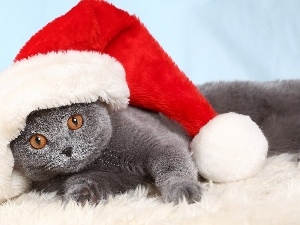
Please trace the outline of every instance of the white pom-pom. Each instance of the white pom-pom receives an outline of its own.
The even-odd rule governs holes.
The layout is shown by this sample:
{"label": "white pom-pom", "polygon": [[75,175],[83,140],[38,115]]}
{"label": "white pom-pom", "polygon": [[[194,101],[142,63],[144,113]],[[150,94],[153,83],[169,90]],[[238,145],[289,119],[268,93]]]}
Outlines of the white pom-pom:
{"label": "white pom-pom", "polygon": [[227,182],[240,180],[252,177],[260,170],[266,160],[268,148],[268,143],[260,128],[249,117],[235,113],[225,113],[217,116],[206,124],[194,138],[191,144],[191,148],[194,154],[194,157],[200,173],[205,178],[217,182]]}

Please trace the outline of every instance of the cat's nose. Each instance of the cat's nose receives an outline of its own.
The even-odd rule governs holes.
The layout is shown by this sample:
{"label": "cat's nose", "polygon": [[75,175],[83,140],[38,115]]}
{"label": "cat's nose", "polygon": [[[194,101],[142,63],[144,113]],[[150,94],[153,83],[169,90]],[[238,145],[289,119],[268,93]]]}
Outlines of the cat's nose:
{"label": "cat's nose", "polygon": [[71,157],[72,153],[72,147],[68,147],[64,149],[61,154],[63,154],[67,156],[67,157]]}

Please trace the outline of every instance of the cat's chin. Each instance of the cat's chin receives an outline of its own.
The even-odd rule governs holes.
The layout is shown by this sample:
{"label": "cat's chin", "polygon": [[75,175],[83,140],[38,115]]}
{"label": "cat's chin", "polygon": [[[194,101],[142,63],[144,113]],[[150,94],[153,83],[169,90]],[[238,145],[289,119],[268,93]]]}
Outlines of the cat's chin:
{"label": "cat's chin", "polygon": [[85,162],[86,160],[82,161],[84,160],[78,161],[80,160],[70,160],[69,162],[63,165],[60,165],[55,167],[50,170],[46,171],[51,175],[52,174],[56,175],[61,174],[66,174],[75,173],[80,171],[84,169],[89,163]]}
{"label": "cat's chin", "polygon": [[54,172],[50,172],[50,171],[46,173],[44,172],[39,172],[28,174],[27,173],[27,177],[33,181],[45,181],[51,179],[57,175],[58,174]]}

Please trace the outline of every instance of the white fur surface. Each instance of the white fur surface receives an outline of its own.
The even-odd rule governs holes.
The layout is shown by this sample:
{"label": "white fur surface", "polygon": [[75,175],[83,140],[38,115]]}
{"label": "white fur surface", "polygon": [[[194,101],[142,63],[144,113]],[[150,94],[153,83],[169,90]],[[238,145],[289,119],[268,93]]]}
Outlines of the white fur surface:
{"label": "white fur surface", "polygon": [[129,91],[125,77],[125,72],[121,64],[111,57],[107,55],[94,52],[90,52],[64,51],[66,52],[49,53],[46,55],[41,54],[15,63],[9,68],[0,74],[0,160],[0,203],[6,199],[17,195],[25,190],[28,184],[23,178],[12,172],[13,163],[13,159],[9,145],[10,141],[17,137],[21,131],[25,126],[26,118],[32,111],[40,109],[50,108],[78,103],[86,103],[99,100],[105,102],[114,110],[126,107],[128,103]]}
{"label": "white fur surface", "polygon": [[202,176],[209,180],[216,182],[224,182],[235,181],[252,177],[259,171],[265,162],[267,156],[268,146],[267,140],[263,133],[256,123],[253,122],[250,117],[231,112],[218,115],[207,123],[194,138],[191,143],[191,148],[198,168]]}
{"label": "white fur surface", "polygon": [[168,224],[177,225],[175,224],[236,225],[247,225],[251,224],[260,225],[295,225],[300,224],[300,169],[294,155],[283,154],[278,156],[267,159],[267,163],[255,177],[242,181],[225,184],[221,184],[207,183],[203,184],[203,197],[201,202],[190,205],[183,202],[175,206],[171,204],[163,204],[159,197],[147,197],[147,189],[143,188],[139,188],[131,192],[111,198],[107,201],[95,207],[87,205],[83,208],[71,202],[65,206],[52,194],[47,194],[39,195],[35,193],[26,194],[14,200],[10,200],[4,204],[0,206],[0,225],[15,225],[19,224],[26,225],[45,225],[49,224],[69,225],[116,224],[120,225],[135,224],[147,224],[151,225]]}

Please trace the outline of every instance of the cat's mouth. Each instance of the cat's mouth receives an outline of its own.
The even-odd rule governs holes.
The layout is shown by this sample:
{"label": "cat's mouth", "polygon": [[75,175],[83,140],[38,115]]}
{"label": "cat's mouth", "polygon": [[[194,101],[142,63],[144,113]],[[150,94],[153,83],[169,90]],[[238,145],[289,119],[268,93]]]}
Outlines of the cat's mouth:
{"label": "cat's mouth", "polygon": [[89,161],[89,157],[77,159],[73,157],[70,157],[58,162],[55,161],[48,164],[44,166],[44,170],[50,173],[55,173],[55,175],[60,174],[64,174],[77,172],[81,170],[87,165]]}
{"label": "cat's mouth", "polygon": [[76,166],[74,162],[72,163],[70,159],[69,160],[62,163],[57,164],[53,162],[46,165],[44,168],[46,172],[54,173],[59,174],[65,173],[76,172],[79,170],[77,169],[79,165],[77,164]]}
{"label": "cat's mouth", "polygon": [[59,174],[63,174],[74,173],[78,172],[83,169],[88,165],[93,162],[97,158],[97,154],[91,154],[91,152],[88,154],[83,154],[85,153],[79,154],[73,154],[69,157],[65,155],[57,155],[47,164],[36,166],[36,164],[34,168],[29,168],[28,172],[29,171],[35,171],[31,174],[29,174],[31,179],[37,181],[46,180],[50,179]]}

